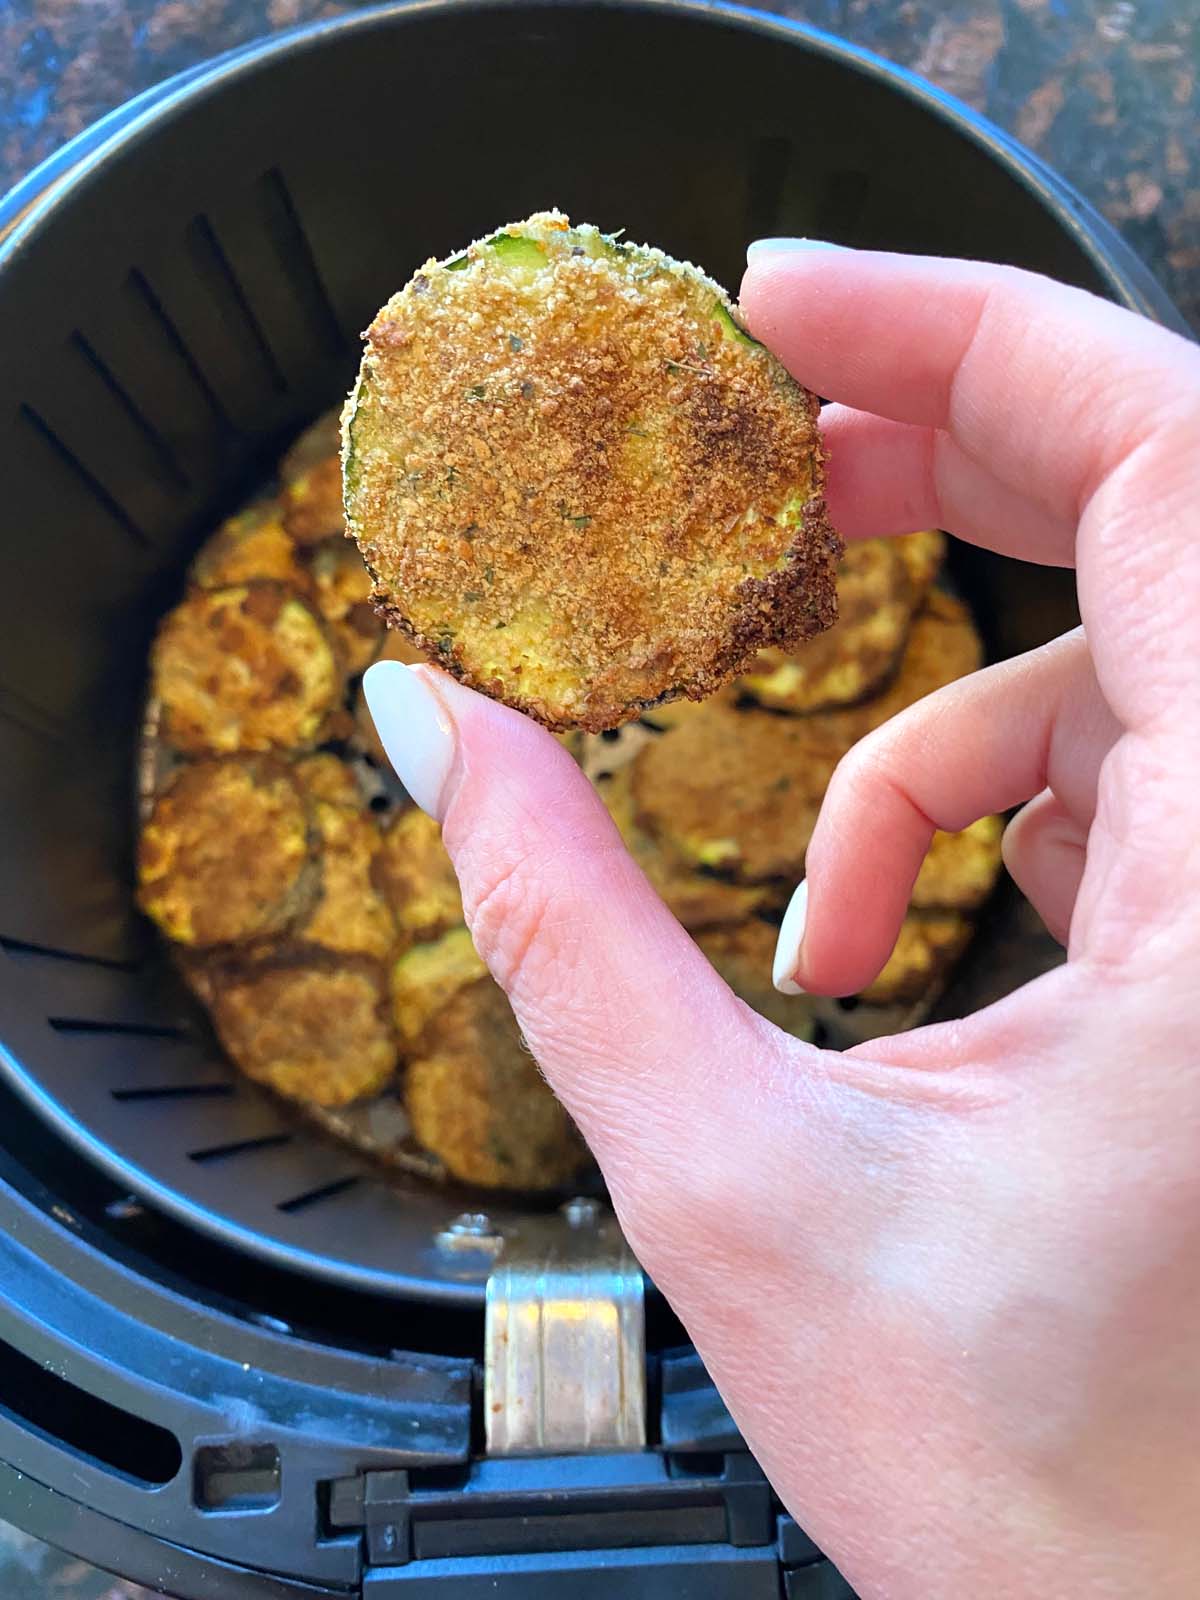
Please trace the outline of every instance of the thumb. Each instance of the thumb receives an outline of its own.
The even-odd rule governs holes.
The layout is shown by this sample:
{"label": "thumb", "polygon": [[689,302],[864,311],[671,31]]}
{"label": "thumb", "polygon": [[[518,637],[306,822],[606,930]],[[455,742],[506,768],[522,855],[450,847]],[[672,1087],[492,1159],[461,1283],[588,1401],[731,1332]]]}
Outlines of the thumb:
{"label": "thumb", "polygon": [[442,823],[443,837],[459,878],[467,921],[478,951],[510,998],[523,1035],[604,1167],[662,1163],[680,1147],[681,1116],[695,1127],[701,1107],[710,1106],[719,1083],[744,1095],[746,1064],[765,1056],[777,1058],[793,1045],[734,997],[634,864],[600,799],[570,756],[548,732],[523,716],[465,688],[438,670],[382,661],[368,671],[363,685],[381,740],[398,775],[419,805]]}
{"label": "thumb", "polygon": [[[590,1143],[631,1246],[688,1328],[756,1456],[826,1548],[835,1549],[838,1460],[828,1441],[846,1433],[845,1400],[850,1374],[871,1369],[877,1333],[861,1313],[862,1289],[880,1229],[904,1209],[935,1164],[929,1157],[937,1073],[908,1094],[888,1068],[814,1049],[777,1030],[734,997],[635,866],[594,790],[567,753],[544,729],[432,669],[385,662],[370,668],[363,685],[380,737],[398,775],[418,804],[441,821],[476,946],[507,994],[535,1057]],[[811,1424],[797,1437],[797,1416]]]}

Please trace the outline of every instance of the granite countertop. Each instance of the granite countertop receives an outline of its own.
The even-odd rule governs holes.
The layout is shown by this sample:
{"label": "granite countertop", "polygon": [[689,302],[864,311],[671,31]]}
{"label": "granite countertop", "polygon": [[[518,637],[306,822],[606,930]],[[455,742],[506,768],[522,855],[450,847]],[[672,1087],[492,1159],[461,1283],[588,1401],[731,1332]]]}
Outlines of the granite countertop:
{"label": "granite countertop", "polygon": [[[759,8],[802,19],[848,38],[924,75],[1013,133],[1064,174],[1119,230],[1150,265],[1195,329],[1200,332],[1200,94],[1200,0],[808,0],[757,0]],[[103,112],[176,71],[253,37],[355,9],[336,0],[5,0],[0,7],[0,192]],[[146,1591],[108,1577],[0,1525],[0,1596],[12,1600],[150,1600]]]}

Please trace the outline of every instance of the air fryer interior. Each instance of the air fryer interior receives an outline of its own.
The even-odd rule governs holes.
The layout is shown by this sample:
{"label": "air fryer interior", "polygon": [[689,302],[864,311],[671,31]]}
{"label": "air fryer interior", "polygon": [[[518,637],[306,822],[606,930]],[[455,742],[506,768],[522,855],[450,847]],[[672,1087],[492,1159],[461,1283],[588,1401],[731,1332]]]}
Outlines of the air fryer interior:
{"label": "air fryer interior", "polygon": [[[290,46],[275,45],[131,127],[13,236],[3,270],[0,461],[8,508],[0,581],[0,1011],[6,1030],[0,1065],[37,1109],[123,1182],[235,1244],[343,1282],[467,1302],[479,1299],[487,1257],[439,1251],[434,1236],[474,1199],[445,1190],[379,1182],[360,1160],[311,1134],[225,1066],[187,995],[173,982],[131,899],[134,749],[149,637],[200,537],[246,493],[291,435],[344,391],[355,362],[358,329],[424,258],[451,250],[499,222],[551,204],[698,262],[735,288],[749,238],[792,232],[868,245],[1011,260],[1103,292],[1090,258],[1035,195],[936,110],[773,24],[737,25],[704,9],[463,5],[349,19]],[[959,550],[955,565],[996,657],[1038,644],[1074,621],[1071,577]],[[967,978],[945,998],[950,1013],[1024,975],[1016,900],[1001,903],[978,938]],[[488,1204],[501,1226],[513,1210]]]}

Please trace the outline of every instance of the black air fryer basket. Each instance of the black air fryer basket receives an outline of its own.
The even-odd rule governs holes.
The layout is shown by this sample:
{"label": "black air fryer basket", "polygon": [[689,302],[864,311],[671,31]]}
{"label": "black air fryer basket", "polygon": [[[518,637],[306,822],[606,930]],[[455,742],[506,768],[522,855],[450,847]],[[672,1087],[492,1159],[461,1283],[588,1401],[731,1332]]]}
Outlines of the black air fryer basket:
{"label": "black air fryer basket", "polygon": [[[186,1597],[707,1596],[789,1596],[849,1593],[776,1505],[677,1325],[650,1293],[646,1450],[529,1459],[481,1456],[482,1300],[496,1245],[524,1220],[510,1203],[453,1226],[477,1201],[412,1180],[386,1181],[231,1074],[132,904],[134,751],[149,640],[198,540],[242,499],[295,432],[344,393],[356,362],[358,330],[421,260],[548,204],[694,260],[736,288],[748,239],[788,231],[864,245],[1010,260],[1095,290],[1178,327],[1172,307],[1115,235],[1027,153],[924,85],[827,37],[755,14],[700,4],[432,3],[370,11],[245,49],[153,91],[81,137],[23,184],[0,209],[0,472],[6,487],[0,582],[0,1515],[118,1572]],[[963,550],[954,574],[977,608],[993,657],[1035,646],[1075,620],[1070,577]],[[1038,959],[1015,900],[998,904],[943,1006],[959,1012],[1013,985]]]}

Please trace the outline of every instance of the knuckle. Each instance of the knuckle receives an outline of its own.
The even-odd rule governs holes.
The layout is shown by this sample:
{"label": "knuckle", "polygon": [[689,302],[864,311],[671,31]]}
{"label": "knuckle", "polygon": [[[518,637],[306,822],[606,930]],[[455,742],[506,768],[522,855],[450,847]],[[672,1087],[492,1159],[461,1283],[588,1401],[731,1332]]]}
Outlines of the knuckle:
{"label": "knuckle", "polygon": [[475,945],[500,985],[508,991],[533,974],[544,975],[552,952],[550,898],[537,859],[527,851],[517,850],[491,858],[485,868],[472,873],[464,889],[464,911]]}
{"label": "knuckle", "polygon": [[864,736],[840,761],[830,785],[831,791],[836,784],[839,796],[843,799],[894,786],[900,762],[900,748],[897,729],[894,720]]}

